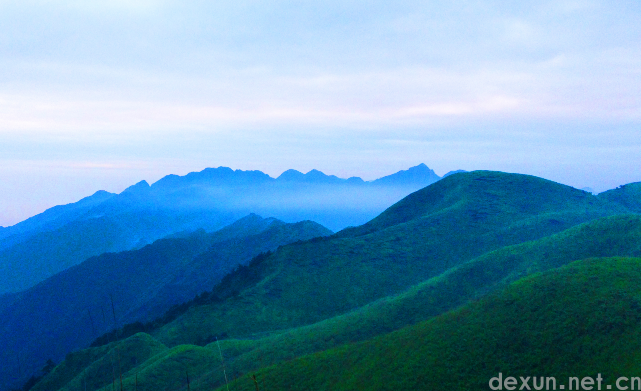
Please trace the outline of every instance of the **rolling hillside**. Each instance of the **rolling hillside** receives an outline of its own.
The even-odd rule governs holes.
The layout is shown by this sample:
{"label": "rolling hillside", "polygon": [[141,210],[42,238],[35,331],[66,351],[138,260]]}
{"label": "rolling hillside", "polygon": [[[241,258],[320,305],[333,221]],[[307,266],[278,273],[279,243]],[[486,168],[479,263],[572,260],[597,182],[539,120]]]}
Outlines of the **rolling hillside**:
{"label": "rolling hillside", "polygon": [[[452,269],[441,275],[411,287],[403,293],[381,299],[350,312],[311,325],[299,327],[261,338],[223,340],[221,344],[228,360],[227,368],[234,373],[248,373],[263,365],[269,365],[303,355],[325,350],[342,344],[362,341],[432,318],[506,286],[525,275],[538,273],[566,265],[577,259],[605,256],[641,256],[641,216],[616,216],[589,222],[555,235],[534,241],[507,247],[484,255]],[[212,388],[223,384],[224,379],[220,371],[212,371],[201,378],[199,382]]]}
{"label": "rolling hillside", "polygon": [[[520,280],[497,293],[428,321],[359,344],[348,344],[338,348],[286,362],[255,373],[261,390],[413,390],[420,389],[487,390],[490,379],[502,373],[504,379],[509,376],[538,377],[555,377],[558,385],[569,386],[568,378],[602,375],[604,383],[612,385],[619,376],[637,376],[641,357],[641,258],[596,258],[577,262],[564,267]],[[254,382],[247,376],[242,376],[239,384],[231,384],[229,389],[254,390]],[[194,385],[193,390],[210,389]]]}
{"label": "rolling hillside", "polygon": [[[280,245],[330,234],[329,230],[313,222],[287,224],[273,218],[265,219],[255,215],[251,215],[217,232],[209,234],[201,230],[180,238],[161,239],[139,250],[105,254],[90,259],[50,278],[33,288],[20,294],[0,312],[3,321],[0,329],[1,361],[12,364],[0,368],[0,376],[5,377],[17,370],[16,355],[29,365],[22,365],[21,371],[36,371],[48,359],[61,360],[68,352],[88,345],[100,335],[127,322],[147,321],[162,314],[172,306],[214,286],[223,276],[262,252],[276,249]],[[44,347],[34,335],[47,335],[50,340]],[[180,277],[199,276],[193,279]]]}
{"label": "rolling hillside", "polygon": [[[404,350],[394,354],[399,360],[387,375],[377,362],[387,363],[390,342],[381,342],[441,322],[479,304],[519,284],[522,276],[554,275],[554,270],[572,269],[565,264],[588,257],[641,256],[641,218],[626,205],[531,176],[490,172],[456,173],[405,198],[362,227],[349,228],[332,236],[294,243],[260,255],[223,278],[214,289],[144,326],[144,337],[169,349],[123,373],[124,387],[131,387],[138,375],[140,389],[185,389],[189,376],[191,389],[212,389],[237,376],[256,373],[262,389],[324,389],[369,387],[370,378],[374,389],[387,389],[388,382],[396,389],[422,389],[427,376],[411,363],[432,358],[423,343],[418,345],[423,355],[416,359]],[[64,389],[77,390],[78,380],[93,363],[90,358],[77,365],[75,385]],[[457,366],[467,381],[451,387],[477,387],[478,374],[470,384],[468,373]],[[460,326],[493,320],[475,315],[475,320],[466,319]],[[351,381],[346,369],[334,370],[335,366],[355,369],[358,380]],[[90,356],[105,346],[98,346],[81,353]],[[628,271],[634,261],[622,260],[621,267]],[[102,343],[111,343],[120,336],[112,333]],[[447,341],[446,336],[438,334],[433,341]],[[232,386],[254,387],[253,381]],[[421,375],[407,380],[409,370]],[[220,360],[221,351],[226,360],[224,369]],[[54,373],[44,380],[55,381]],[[576,311],[586,311],[582,303]]]}
{"label": "rolling hillside", "polygon": [[615,189],[604,192],[598,195],[598,198],[623,205],[628,209],[637,213],[641,213],[641,182],[637,182],[621,186]]}
{"label": "rolling hillside", "polygon": [[[315,339],[331,345],[331,339],[341,337],[341,323],[350,323],[345,318],[322,322],[322,330],[305,328],[266,338],[262,341],[222,341],[220,345],[226,361],[224,372],[217,342],[203,348],[190,345],[177,346],[169,350],[147,334],[138,334],[118,343],[79,352],[70,357],[34,390],[80,390],[85,382],[99,386],[101,380],[105,390],[110,389],[109,375],[116,359],[105,362],[104,355],[118,344],[129,345],[131,340],[147,343],[123,355],[130,363],[132,354],[138,356],[156,346],[163,346],[160,353],[138,366],[123,368],[125,387],[132,387],[137,378],[139,390],[161,390],[186,389],[186,379],[190,372],[192,390],[210,390],[214,384],[222,385],[227,372],[229,381],[239,376],[243,384],[231,384],[232,389],[254,389],[254,383],[246,377],[256,370],[261,389],[387,389],[389,385],[402,390],[432,388],[444,384],[453,389],[486,389],[487,380],[501,372],[513,375],[545,374],[561,378],[592,375],[599,371],[610,381],[620,375],[630,375],[638,358],[625,356],[635,348],[623,348],[624,342],[608,347],[608,340],[623,333],[639,333],[639,325],[629,316],[639,311],[638,302],[640,259],[611,258],[605,259],[594,258],[521,280],[486,298],[427,321],[389,334],[380,330],[361,343],[349,343],[341,347],[290,361],[302,353],[292,348]],[[393,318],[393,314],[370,308],[363,308],[359,321],[369,317],[370,321],[360,325],[361,330]],[[254,367],[267,366],[264,370],[240,367],[251,349],[262,344],[262,350],[251,355]],[[592,337],[580,329],[567,328],[567,323],[576,324],[579,319],[590,319],[587,328],[595,333]],[[583,349],[600,352],[594,363],[586,362]],[[285,356],[277,366],[269,365],[274,354]],[[529,354],[523,345],[538,347],[534,354]],[[613,354],[617,365],[603,365]],[[573,368],[567,369],[566,360],[574,363]],[[65,384],[64,388],[52,388],[53,384]],[[485,366],[472,365],[482,361]],[[555,357],[547,363],[545,357]],[[77,366],[69,368],[72,361]]]}
{"label": "rolling hillside", "polygon": [[[314,323],[352,310],[380,298],[392,295],[490,251],[557,233],[577,224],[604,216],[625,212],[624,208],[604,202],[585,192],[534,177],[490,172],[476,172],[453,175],[407,197],[364,226],[345,230],[329,238],[285,246],[275,253],[228,277],[211,294],[211,304],[191,309],[177,319],[151,333],[168,345],[191,343],[217,335],[241,336],[259,332],[279,330]],[[247,313],[257,314],[247,319]]]}

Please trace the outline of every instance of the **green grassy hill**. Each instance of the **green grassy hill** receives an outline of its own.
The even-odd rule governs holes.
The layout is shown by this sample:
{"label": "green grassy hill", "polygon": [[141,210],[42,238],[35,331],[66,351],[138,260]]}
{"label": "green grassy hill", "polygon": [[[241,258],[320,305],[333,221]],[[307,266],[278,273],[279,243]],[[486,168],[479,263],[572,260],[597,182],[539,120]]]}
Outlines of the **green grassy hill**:
{"label": "green grassy hill", "polygon": [[59,365],[46,377],[34,387],[31,391],[72,390],[82,390],[86,389],[95,390],[107,384],[111,386],[112,382],[119,378],[121,373],[125,373],[138,365],[151,359],[161,353],[167,351],[167,347],[146,334],[140,333],[123,340],[99,347],[88,349],[68,354],[65,360]]}
{"label": "green grassy hill", "polygon": [[[255,385],[248,375],[255,374],[261,390],[343,390],[488,389],[487,382],[500,372],[506,376],[555,376],[559,383],[571,376],[595,376],[600,372],[608,383],[623,375],[631,376],[641,362],[641,325],[641,258],[593,258],[521,279],[484,298],[426,321],[358,343],[348,343],[336,348],[269,366],[269,349],[254,357],[257,366],[267,368],[243,372],[236,368],[233,355],[256,346],[252,341],[222,341],[220,345],[227,362],[223,368],[216,342],[204,347],[180,345],[168,350],[146,334],[139,334],[119,343],[137,347],[128,349],[120,347],[120,362],[133,362],[131,358],[155,345],[158,353],[136,366],[122,367],[124,389],[133,389],[137,381],[138,390],[186,390],[188,377],[191,390],[211,390],[213,377],[224,379],[225,370],[232,390],[254,390]],[[83,361],[75,359],[83,356],[97,358],[90,366],[78,366],[64,379],[73,378],[60,390],[82,391],[84,379],[104,391],[111,389],[113,367],[117,368],[116,343],[76,353],[34,390],[59,389],[51,387],[65,367]],[[262,344],[274,343],[282,350],[284,340],[317,336],[316,330],[299,331],[265,339]],[[119,381],[116,368],[116,390]],[[334,330],[340,336],[340,327]]]}
{"label": "green grassy hill", "polygon": [[[208,371],[213,367],[219,367],[221,363],[218,352],[210,349],[197,346],[181,345],[159,354],[148,360],[142,365],[123,374],[123,390],[133,390],[137,382],[139,391],[170,391],[187,389],[188,379],[194,380],[202,373]],[[103,391],[109,391],[113,388],[110,383],[99,389]]]}
{"label": "green grassy hill", "polygon": [[[559,267],[578,259],[593,257],[624,255],[641,256],[641,216],[615,216],[586,223],[555,235],[534,241],[508,247],[486,254],[427,281],[421,283],[400,294],[382,299],[351,312],[310,325],[296,328],[264,338],[240,340],[225,340],[220,343],[228,361],[228,369],[234,373],[247,373],[259,367],[334,347],[341,344],[365,340],[433,317],[453,309],[496,289],[503,287],[524,275],[543,271]],[[212,371],[199,380],[201,384],[213,387],[222,384],[224,379],[221,371]]]}
{"label": "green grassy hill", "polygon": [[[578,266],[584,275],[597,271],[597,291],[584,303],[576,303],[576,317],[603,294],[611,294],[600,278],[618,268],[626,271],[639,260],[607,260],[602,267],[592,261],[565,266],[574,260],[594,257],[641,256],[641,216],[633,215],[626,205],[535,177],[482,171],[452,175],[402,200],[366,225],[345,230],[338,234],[283,246],[273,253],[264,253],[225,277],[213,290],[146,326],[150,339],[170,348],[123,373],[123,384],[131,388],[138,378],[139,390],[186,390],[188,376],[191,390],[210,390],[225,383],[217,342],[198,347],[219,338],[229,381],[239,375],[244,380],[233,385],[254,388],[247,375],[257,372],[260,389],[368,389],[435,389],[478,387],[485,372],[471,373],[473,364],[464,356],[465,348],[477,356],[476,367],[496,353],[502,361],[486,370],[500,368],[506,360],[521,360],[513,350],[507,353],[486,344],[499,333],[511,333],[490,322],[506,318],[496,300],[507,292],[521,292],[524,305],[511,307],[515,316],[525,316],[523,334],[534,330],[531,339],[557,327],[552,318],[540,324],[531,316],[554,317],[554,311],[569,304],[552,289],[544,295],[532,293],[531,299],[519,287],[534,283],[514,282],[532,273],[537,276],[523,281],[565,281]],[[478,333],[488,332],[479,348],[449,339],[457,326],[463,330],[458,333],[469,340]],[[541,307],[540,314],[519,313],[530,301]],[[455,382],[437,386],[451,368]],[[566,293],[571,300],[582,301],[575,293],[578,283]],[[431,365],[440,378],[429,378]],[[538,352],[538,358],[545,366],[544,353]],[[419,367],[423,359],[428,369]],[[552,302],[542,304],[546,296]]]}
{"label": "green grassy hill", "polygon": [[577,224],[604,216],[627,212],[622,206],[602,201],[590,194],[573,188],[530,176],[489,172],[474,172],[452,175],[407,197],[364,226],[343,231],[331,237],[282,247],[276,252],[227,277],[210,295],[210,304],[195,306],[176,319],[161,326],[151,334],[168,345],[191,343],[209,339],[213,336],[243,337],[256,333],[286,329],[313,323],[350,311],[378,299],[399,293],[412,286],[490,251],[557,233]]}
{"label": "green grassy hill", "polygon": [[261,253],[276,250],[279,246],[313,238],[327,236],[333,233],[324,227],[312,221],[302,221],[297,223],[285,224],[280,222],[259,233],[217,242],[182,266],[179,272],[175,273],[170,281],[157,292],[152,300],[133,315],[140,319],[152,319],[161,315],[172,305],[188,301],[197,295],[210,290],[226,275],[235,269],[239,265],[246,265],[254,257]]}
{"label": "green grassy hill", "polygon": [[641,182],[637,182],[621,186],[616,189],[607,191],[598,195],[598,198],[609,202],[618,203],[630,210],[637,213],[641,213]]}
{"label": "green grassy hill", "polygon": [[[476,171],[469,173],[461,173],[453,175],[409,195],[364,225],[343,230],[337,235],[343,237],[355,237],[430,216],[432,224],[454,224],[460,230],[474,228],[481,224],[486,228],[499,227],[514,230],[513,234],[522,234],[518,222],[531,217],[547,218],[549,224],[567,225],[572,223],[570,215],[584,214],[588,216],[601,213],[605,210],[616,211],[626,211],[583,191],[533,176],[489,171]],[[449,221],[442,221],[456,213],[457,220]],[[516,224],[508,224],[511,219]]]}
{"label": "green grassy hill", "polygon": [[[425,322],[361,343],[344,345],[338,348],[286,362],[260,371],[256,375],[261,390],[416,390],[420,389],[487,390],[489,380],[500,373],[506,376],[555,376],[558,383],[567,385],[569,376],[596,376],[601,373],[606,384],[613,384],[617,376],[637,376],[641,360],[641,258],[602,258],[575,262],[567,266],[519,280],[505,289],[466,306]],[[255,390],[253,381],[244,375],[237,384],[230,385],[230,389]]]}
{"label": "green grassy hill", "polygon": [[109,391],[113,389],[120,390],[121,382],[124,390],[134,390],[137,385],[139,391],[181,390],[186,388],[188,377],[193,381],[203,374],[215,368],[222,369],[220,352],[216,349],[187,345],[181,345],[169,349],[146,333],[139,333],[124,340],[97,347],[87,349],[69,354],[64,362],[55,369],[31,390],[34,391],[50,391],[54,390],[67,391],[99,390]]}

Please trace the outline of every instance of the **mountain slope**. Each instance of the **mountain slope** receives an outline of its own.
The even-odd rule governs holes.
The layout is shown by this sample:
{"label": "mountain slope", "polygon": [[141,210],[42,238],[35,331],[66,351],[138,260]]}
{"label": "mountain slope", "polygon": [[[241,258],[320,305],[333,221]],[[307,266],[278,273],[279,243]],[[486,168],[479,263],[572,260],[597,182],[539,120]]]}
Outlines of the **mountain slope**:
{"label": "mountain slope", "polygon": [[[284,244],[330,234],[329,230],[313,222],[287,224],[272,218],[264,219],[252,214],[222,230],[209,234],[201,230],[181,238],[161,239],[139,250],[105,254],[90,259],[50,278],[28,291],[20,293],[0,314],[3,320],[0,326],[0,345],[5,347],[0,353],[0,359],[12,364],[0,368],[0,378],[16,370],[13,358],[16,351],[30,363],[30,368],[21,368],[35,371],[48,359],[60,360],[67,352],[87,345],[97,337],[113,328],[115,316],[119,327],[126,322],[147,321],[167,311],[171,306],[214,286],[226,273],[247,262],[263,251],[273,250]],[[45,346],[33,335],[45,335],[52,340]],[[196,280],[178,278],[198,275]]]}
{"label": "mountain slope", "polygon": [[[506,289],[469,305],[436,318],[366,342],[347,345],[318,354],[299,358],[256,373],[261,390],[389,390],[441,389],[458,390],[487,390],[490,379],[502,373],[503,379],[509,376],[551,376],[567,388],[569,376],[579,377],[603,375],[604,383],[612,385],[619,376],[639,376],[636,372],[641,361],[641,258],[597,258],[576,263],[513,283]],[[254,383],[244,375],[231,389],[252,390]],[[195,385],[192,390],[211,389]]]}
{"label": "mountain slope", "polygon": [[55,368],[50,374],[35,386],[32,390],[80,390],[89,389],[94,390],[106,384],[110,385],[119,377],[120,373],[126,373],[130,369],[135,367],[140,363],[144,362],[167,350],[167,347],[145,334],[140,333],[127,339],[97,348],[70,353],[62,364]]}
{"label": "mountain slope", "polygon": [[390,175],[383,184],[362,181],[358,178],[342,179],[313,170],[305,174],[287,171],[277,179],[258,171],[233,170],[225,167],[210,168],[183,176],[169,175],[150,185],[144,180],[116,195],[105,192],[99,192],[76,203],[52,208],[17,225],[0,230],[0,294],[28,289],[48,277],[94,256],[107,252],[118,252],[140,248],[158,239],[180,232],[201,229],[212,232],[250,213],[272,216],[288,222],[311,220],[335,230],[364,223],[404,196],[437,180],[438,176],[417,175],[430,169],[423,165],[407,170],[413,174],[408,182],[405,172]]}
{"label": "mountain slope", "polygon": [[604,192],[598,195],[598,198],[623,205],[628,209],[637,213],[641,213],[641,182],[637,182],[621,186],[615,189]]}
{"label": "mountain slope", "polygon": [[[254,376],[260,390],[411,390],[422,389],[487,390],[490,379],[501,373],[503,378],[512,376],[554,376],[558,384],[568,385],[569,376],[582,377],[603,374],[604,384],[612,384],[618,376],[635,376],[641,358],[639,342],[641,338],[641,258],[594,258],[575,262],[557,269],[524,278],[480,300],[427,321],[361,342],[345,344],[336,348],[271,365],[260,356],[258,366],[267,366],[255,372],[239,372],[234,368],[235,360],[228,357],[235,341],[222,341],[220,351],[225,353],[227,364],[222,366],[217,343],[202,347],[182,345],[158,353],[139,365],[123,369],[123,384],[127,390],[137,384],[139,390],[187,389],[188,377],[191,390],[212,390],[210,379],[214,373],[220,378],[229,377],[229,389],[255,390]],[[65,377],[58,374],[58,369],[70,366],[66,362],[45,378],[48,384],[59,384],[75,375],[75,383],[69,382],[63,390],[82,390],[81,376],[92,382],[96,371],[84,369],[102,366],[108,375],[109,363],[104,363],[104,351],[113,350],[113,344],[106,347],[88,349],[77,354],[97,359],[79,360],[75,371]],[[144,334],[132,337],[144,341],[153,346],[160,346],[156,340]],[[103,376],[101,391],[112,389],[108,378]],[[38,385],[35,390],[58,390]],[[235,350],[243,350],[244,346],[236,344]],[[129,353],[121,357],[129,363]]]}
{"label": "mountain slope", "polygon": [[[208,295],[201,295],[176,318],[174,314],[153,324],[149,330],[156,339],[176,352],[155,360],[175,375],[164,373],[161,379],[178,379],[174,358],[194,363],[199,369],[192,373],[192,387],[210,387],[222,384],[221,369],[206,350],[180,344],[203,343],[219,337],[233,337],[220,343],[231,373],[251,371],[259,367],[348,342],[361,341],[440,314],[512,282],[524,275],[558,267],[577,258],[618,255],[640,255],[641,218],[635,215],[600,217],[630,212],[625,206],[595,197],[582,191],[528,176],[487,172],[475,172],[453,175],[399,202],[366,226],[347,230],[333,236],[284,246],[272,254],[262,254],[226,277]],[[154,378],[154,371],[148,371],[146,382]],[[216,351],[218,343],[203,348]],[[134,380],[131,375],[124,381],[131,386]],[[164,383],[148,383],[159,389]]]}
{"label": "mountain slope", "polygon": [[35,233],[55,230],[80,217],[90,209],[115,195],[105,191],[99,191],[90,196],[84,198],[77,202],[53,207],[37,215],[23,221],[10,227],[0,228],[0,250],[20,242],[24,240]]}
{"label": "mountain slope", "polygon": [[303,240],[330,235],[332,232],[318,224],[308,221],[289,224],[273,224],[265,231],[252,235],[220,241],[212,244],[207,250],[197,255],[179,270],[172,274],[171,280],[158,290],[154,297],[138,309],[125,317],[122,321],[141,320],[150,320],[161,315],[172,305],[182,303],[205,291],[211,290],[221,279],[240,265],[245,265],[258,254],[276,250],[279,246]]}
{"label": "mountain slope", "polygon": [[[441,275],[423,282],[398,295],[384,298],[345,314],[310,325],[292,329],[266,337],[242,340],[221,340],[229,371],[247,373],[257,368],[334,347],[341,344],[365,340],[437,316],[497,289],[501,288],[525,275],[550,270],[567,264],[577,259],[608,256],[641,256],[641,216],[633,215],[603,218],[571,228],[561,233],[530,242],[507,247],[491,252],[452,269]],[[214,370],[202,376],[198,383],[213,388],[225,383],[220,371]]]}
{"label": "mountain slope", "polygon": [[[285,246],[276,252],[227,277],[210,295],[210,304],[192,308],[177,319],[159,328],[151,334],[168,345],[191,343],[217,335],[239,337],[258,332],[277,330],[314,323],[357,308],[377,299],[399,293],[411,286],[438,275],[453,267],[493,250],[557,233],[582,222],[625,211],[623,207],[598,200],[594,196],[572,188],[529,176],[488,172],[474,172],[453,175],[407,197],[364,226],[345,230],[329,238]],[[257,314],[248,319],[247,313]]]}
{"label": "mountain slope", "polygon": [[191,230],[203,227],[210,228],[215,221],[219,221],[220,214],[194,213],[179,215],[166,211],[150,212],[135,210],[130,210],[108,216],[100,213],[94,217],[74,221],[54,231],[37,233],[23,242],[14,245],[0,252],[0,292],[24,290],[53,275],[79,263],[88,258],[107,252],[118,252],[141,247],[157,239],[178,231]]}

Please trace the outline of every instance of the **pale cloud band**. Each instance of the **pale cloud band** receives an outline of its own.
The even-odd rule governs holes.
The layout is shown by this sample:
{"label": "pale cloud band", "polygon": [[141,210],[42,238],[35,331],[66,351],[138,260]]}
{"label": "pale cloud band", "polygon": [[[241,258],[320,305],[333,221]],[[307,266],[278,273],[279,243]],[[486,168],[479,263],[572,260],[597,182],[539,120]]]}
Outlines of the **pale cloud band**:
{"label": "pale cloud band", "polygon": [[641,90],[641,51],[639,47],[639,6],[629,2],[567,1],[563,2],[523,2],[509,7],[490,1],[470,1],[441,6],[423,2],[398,2],[395,6],[374,2],[324,2],[322,7],[312,2],[243,2],[189,3],[162,1],[53,1],[25,2],[0,2],[2,69],[0,89],[1,130],[125,128],[204,126],[212,128],[267,124],[362,126],[399,125],[398,121],[425,125],[442,117],[469,117],[508,116],[526,119],[548,117],[639,120],[641,109],[637,91]]}
{"label": "pale cloud band", "polygon": [[[641,151],[638,127],[641,123],[641,5],[638,1],[536,1],[508,2],[471,0],[456,2],[398,1],[103,1],[0,1],[0,150],[3,167],[30,162],[55,176],[71,170],[96,170],[95,177],[120,170],[123,179],[108,190],[117,190],[143,173],[152,177],[218,165],[262,169],[274,174],[285,168],[314,168],[371,178],[422,162],[442,170],[490,168],[539,174],[568,182],[602,188],[618,180],[634,181],[634,153]],[[16,169],[3,168],[0,183],[14,183],[7,205],[20,198],[20,183],[30,180],[26,170],[18,182]]]}

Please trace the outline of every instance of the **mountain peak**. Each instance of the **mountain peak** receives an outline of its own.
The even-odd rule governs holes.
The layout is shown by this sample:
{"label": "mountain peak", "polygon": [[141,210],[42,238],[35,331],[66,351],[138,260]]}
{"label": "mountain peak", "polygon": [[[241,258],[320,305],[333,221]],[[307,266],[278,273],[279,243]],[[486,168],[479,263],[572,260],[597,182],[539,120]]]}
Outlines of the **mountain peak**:
{"label": "mountain peak", "polygon": [[149,190],[150,186],[146,180],[143,180],[125,189],[122,193],[138,193],[142,191]]}
{"label": "mountain peak", "polygon": [[[454,206],[473,205],[501,205],[504,209],[508,205],[514,210],[532,214],[543,213],[547,210],[554,209],[560,210],[569,206],[583,208],[595,201],[595,197],[572,187],[533,176],[490,171],[475,171],[450,176],[407,196],[364,225],[343,231],[343,235],[355,236],[372,232],[445,210]],[[486,213],[477,218],[491,218],[492,214]]]}
{"label": "mountain peak", "polygon": [[333,175],[328,175],[316,169],[311,170],[305,174],[293,169],[289,169],[281,174],[277,179],[287,181],[310,182],[316,182],[321,183],[345,181]]}
{"label": "mountain peak", "polygon": [[315,169],[311,169],[306,175],[318,175],[327,176],[327,175],[320,171]]}
{"label": "mountain peak", "polygon": [[302,180],[304,177],[306,175],[299,171],[293,169],[289,169],[285,171],[276,179],[281,180],[289,181]]}
{"label": "mountain peak", "polygon": [[197,184],[203,184],[207,185],[218,184],[255,184],[273,180],[270,176],[258,170],[248,170],[246,171],[238,169],[234,170],[228,167],[221,166],[216,168],[206,168],[198,172],[191,172],[183,176],[172,174],[165,176],[153,184],[153,188],[157,189],[172,190]]}
{"label": "mountain peak", "polygon": [[394,174],[383,177],[373,181],[374,184],[381,184],[388,185],[392,184],[399,185],[419,185],[422,187],[429,185],[441,179],[438,175],[425,164],[423,163],[405,170],[402,170]]}
{"label": "mountain peak", "polygon": [[306,174],[306,179],[310,179],[315,181],[320,180],[324,181],[331,178],[332,179],[339,179],[339,178],[333,175],[327,175],[319,170],[313,169]]}
{"label": "mountain peak", "polygon": [[407,170],[404,171],[413,172],[420,172],[433,173],[433,169],[432,171],[425,163],[421,163],[421,164],[411,167]]}
{"label": "mountain peak", "polygon": [[102,196],[112,196],[113,194],[107,191],[103,190],[99,190],[95,192],[91,197]]}

